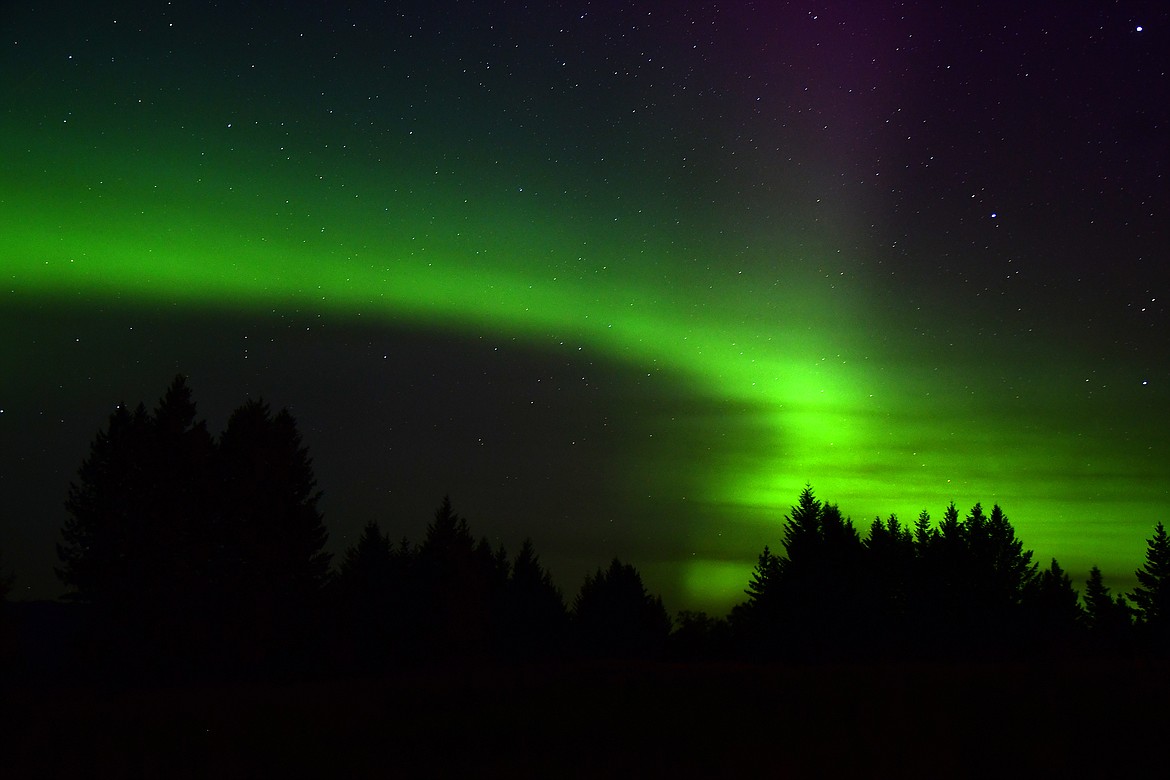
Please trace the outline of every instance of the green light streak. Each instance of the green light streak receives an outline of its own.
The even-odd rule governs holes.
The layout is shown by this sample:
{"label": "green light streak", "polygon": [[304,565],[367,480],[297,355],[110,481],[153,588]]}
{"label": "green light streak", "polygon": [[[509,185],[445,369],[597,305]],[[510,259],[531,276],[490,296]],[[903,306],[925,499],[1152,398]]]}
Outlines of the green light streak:
{"label": "green light streak", "polygon": [[[150,184],[152,170],[137,187],[125,177],[113,197],[80,182],[39,189],[33,176],[6,188],[22,195],[3,204],[8,231],[3,263],[9,288],[24,295],[170,303],[191,307],[234,306],[259,311],[295,307],[412,321],[432,328],[520,337],[537,344],[576,340],[615,358],[677,374],[711,396],[742,401],[754,410],[756,434],[734,480],[712,472],[697,497],[712,502],[756,501],[743,485],[766,484],[778,476],[777,464],[790,458],[816,469],[817,454],[857,443],[856,426],[842,425],[864,386],[861,374],[843,358],[844,312],[823,281],[788,262],[788,278],[765,280],[729,269],[689,270],[668,255],[664,240],[640,248],[634,257],[617,241],[593,242],[590,228],[555,220],[530,203],[476,213],[452,195],[433,191],[430,196],[451,204],[451,214],[404,216],[416,205],[402,201],[389,225],[381,210],[354,204],[342,215],[325,202],[314,208],[321,218],[288,220],[265,212],[275,199],[258,187],[237,197],[260,202],[244,209],[226,194],[220,204],[203,196],[189,212],[181,172],[161,186]],[[441,235],[441,225],[472,226],[453,235]],[[308,232],[303,225],[319,221],[324,229]],[[439,224],[427,233],[406,226]],[[661,261],[647,256],[661,250]]]}
{"label": "green light streak", "polygon": [[[1041,557],[1069,548],[1061,528],[1092,523],[1124,506],[1142,534],[1165,502],[1165,443],[1118,444],[1107,430],[1089,430],[1071,413],[1042,408],[1058,392],[1043,387],[1012,409],[979,364],[921,366],[883,353],[864,280],[841,278],[821,268],[831,253],[773,228],[751,237],[715,235],[707,227],[660,228],[670,221],[611,203],[579,202],[549,186],[523,192],[471,167],[434,176],[417,158],[441,157],[439,150],[407,148],[415,162],[381,183],[357,162],[330,153],[312,165],[295,166],[249,138],[195,145],[188,136],[156,138],[145,152],[119,136],[89,146],[59,127],[37,134],[6,133],[0,147],[0,281],[8,294],[50,301],[174,305],[189,309],[316,310],[476,335],[520,338],[539,347],[573,342],[647,370],[666,372],[698,393],[736,406],[738,420],[695,422],[739,437],[687,471],[687,500],[742,517],[749,509],[776,527],[806,481],[865,526],[873,514],[895,512],[910,521],[925,507],[937,517],[952,498],[962,506],[999,500]],[[738,598],[751,565],[703,559],[682,563],[682,585],[693,597]],[[1115,540],[1105,554],[1129,557],[1139,537]],[[755,555],[762,540],[744,523],[745,555]]]}

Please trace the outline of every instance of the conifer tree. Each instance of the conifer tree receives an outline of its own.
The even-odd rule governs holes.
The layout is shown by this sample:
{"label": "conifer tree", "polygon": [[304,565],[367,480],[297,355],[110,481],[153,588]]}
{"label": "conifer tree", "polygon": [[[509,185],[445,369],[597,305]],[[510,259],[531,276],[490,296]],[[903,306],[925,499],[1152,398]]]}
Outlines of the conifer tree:
{"label": "conifer tree", "polygon": [[937,533],[931,526],[931,517],[928,510],[923,509],[916,520],[913,534],[916,553],[920,555],[922,551],[932,542]]}
{"label": "conifer tree", "polygon": [[753,652],[767,656],[778,655],[816,657],[845,652],[864,631],[866,573],[864,569],[864,548],[852,521],[843,516],[836,504],[821,504],[807,484],[785,520],[783,541],[786,555],[777,557],[766,547],[747,590],[749,601],[735,612],[734,621],[737,630],[756,646]]}
{"label": "conifer tree", "polygon": [[393,554],[393,546],[386,534],[382,533],[377,522],[372,520],[366,524],[361,535],[356,543],[347,549],[339,569],[339,577],[366,590],[376,590],[382,587],[380,580],[386,577],[390,567]]}
{"label": "conifer tree", "polygon": [[57,550],[59,561],[58,576],[70,589],[69,597],[96,609],[94,647],[107,654],[103,660],[123,666],[162,671],[182,657],[193,660],[201,651],[192,642],[206,633],[206,623],[210,618],[206,584],[210,575],[209,552],[212,542],[209,495],[212,485],[210,466],[215,446],[203,423],[195,421],[196,408],[184,376],[176,376],[152,413],[141,402],[132,412],[121,404],[110,416],[106,429],[99,431],[67,494],[65,520]]}
{"label": "conifer tree", "polygon": [[370,668],[385,660],[393,649],[395,637],[394,632],[397,615],[395,608],[396,587],[395,576],[396,563],[393,545],[375,521],[369,521],[355,544],[347,548],[336,579],[336,597],[334,607],[341,621],[345,637],[351,644],[348,650],[355,662]]}
{"label": "conifer tree", "polygon": [[880,646],[874,649],[890,651],[899,649],[906,642],[913,594],[912,578],[914,573],[915,559],[914,536],[909,528],[902,526],[896,515],[892,514],[884,521],[875,517],[865,544],[866,567],[869,583],[863,589],[866,593],[867,635]]}
{"label": "conifer tree", "polygon": [[549,655],[559,651],[565,640],[568,626],[568,615],[562,593],[554,583],[550,574],[542,565],[531,539],[526,537],[511,565],[506,587],[502,615],[502,631],[507,653],[511,657],[532,658]]}
{"label": "conifer tree", "polygon": [[925,529],[920,533],[925,543],[916,541],[917,568],[914,590],[918,604],[917,630],[925,640],[940,642],[944,651],[964,654],[1003,651],[1021,629],[1021,606],[1025,590],[1035,575],[1037,567],[1032,561],[1032,552],[1024,550],[1005,514],[996,504],[989,517],[978,502],[962,521],[952,501],[946,509],[936,533]]}
{"label": "conifer tree", "polygon": [[234,631],[246,660],[284,663],[305,652],[329,574],[330,554],[324,550],[328,535],[318,504],[321,494],[317,488],[311,460],[292,416],[285,408],[273,416],[265,401],[253,398],[232,412],[218,445],[217,536],[221,541],[215,562],[223,575],[218,580],[227,586],[224,607],[234,613]]}
{"label": "conifer tree", "polygon": [[764,657],[775,655],[779,649],[779,639],[782,629],[782,577],[780,560],[766,544],[759,556],[746,589],[747,601],[736,605],[729,616],[731,626],[740,644],[749,655]]}
{"label": "conifer tree", "polygon": [[454,511],[449,497],[445,497],[428,527],[419,551],[418,592],[420,596],[423,640],[432,653],[442,656],[465,656],[487,653],[496,639],[502,590],[507,578],[507,559],[503,551],[494,552],[485,538],[476,543],[466,519]]}
{"label": "conifer tree", "polygon": [[1132,623],[1131,609],[1122,595],[1112,596],[1108,587],[1104,585],[1102,571],[1096,566],[1092,566],[1084,591],[1085,619],[1091,644],[1098,650],[1113,651],[1121,649],[1128,639]]}
{"label": "conifer tree", "polygon": [[152,415],[141,403],[131,412],[122,404],[110,416],[107,428],[97,434],[75,482],[70,485],[66,506],[68,515],[61,533],[58,574],[77,600],[123,611],[143,613],[147,601],[190,596],[191,582],[205,574],[204,566],[207,540],[207,495],[210,485],[208,466],[214,446],[202,423],[195,424],[195,406],[184,377],[176,376]]}
{"label": "conifer tree", "polygon": [[757,609],[768,610],[768,604],[776,598],[780,585],[780,559],[765,545],[758,559],[747,588],[744,592],[748,597],[748,604]]}
{"label": "conifer tree", "polygon": [[1140,626],[1147,637],[1163,650],[1170,650],[1170,539],[1162,522],[1158,522],[1154,530],[1154,535],[1147,540],[1146,560],[1144,565],[1135,572],[1139,584],[1130,594]]}
{"label": "conifer tree", "polygon": [[652,657],[661,654],[671,629],[671,621],[660,597],[648,593],[636,568],[615,558],[606,570],[598,569],[595,575],[587,576],[574,602],[573,617],[582,649],[588,654],[609,658]]}
{"label": "conifer tree", "polygon": [[1053,557],[1049,567],[1043,570],[1026,585],[1023,600],[1024,615],[1026,619],[1025,628],[1031,640],[1033,650],[1065,651],[1079,636],[1084,624],[1084,613],[1079,603],[1079,596],[1068,575]]}
{"label": "conifer tree", "polygon": [[806,485],[799,496],[798,503],[792,509],[785,522],[783,543],[785,550],[786,569],[794,565],[791,561],[795,561],[798,567],[815,555],[812,551],[820,547],[823,536],[821,531],[822,521],[822,504],[815,497],[810,485]]}

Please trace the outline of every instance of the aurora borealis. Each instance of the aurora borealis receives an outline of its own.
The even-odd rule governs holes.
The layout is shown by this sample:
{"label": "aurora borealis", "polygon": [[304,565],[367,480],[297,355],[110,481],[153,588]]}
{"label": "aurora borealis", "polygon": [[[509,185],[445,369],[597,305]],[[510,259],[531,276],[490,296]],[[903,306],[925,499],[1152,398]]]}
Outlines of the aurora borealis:
{"label": "aurora borealis", "polygon": [[445,492],[473,526],[514,550],[530,534],[566,593],[614,554],[637,565],[671,608],[725,609],[739,597],[762,545],[778,546],[783,516],[807,482],[865,529],[873,516],[999,503],[1041,563],[1053,556],[1079,581],[1095,563],[1123,589],[1170,502],[1167,317],[1170,217],[1167,11],[1156,3],[1021,9],[1012,4],[788,3],[382,3],[132,7],[10,3],[0,13],[0,330],[3,512],[0,550],[29,596],[55,596],[53,543],[67,483],[114,403],[154,402],[176,370],[186,373],[213,431],[249,393],[292,408],[314,458],[335,552],[375,517],[393,537],[417,537]]}

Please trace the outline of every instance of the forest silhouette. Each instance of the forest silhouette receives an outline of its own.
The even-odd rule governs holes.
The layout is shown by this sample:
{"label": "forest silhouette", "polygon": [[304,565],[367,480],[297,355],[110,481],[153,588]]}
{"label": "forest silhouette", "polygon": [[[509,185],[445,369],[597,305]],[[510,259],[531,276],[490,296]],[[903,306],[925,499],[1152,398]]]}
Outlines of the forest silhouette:
{"label": "forest silhouette", "polygon": [[[784,520],[777,548],[763,547],[740,602],[726,617],[685,610],[672,617],[632,564],[615,559],[588,576],[568,601],[528,538],[514,555],[473,535],[468,521],[444,497],[420,540],[391,540],[373,520],[333,566],[311,459],[290,413],[251,399],[235,410],[217,437],[198,421],[191,389],[178,375],[153,410],[119,406],[94,440],[69,489],[58,549],[58,576],[70,591],[64,605],[3,604],[3,677],[11,685],[103,685],[142,686],[362,679],[408,672],[422,680],[449,680],[453,669],[490,669],[515,684],[517,669],[622,668],[602,686],[628,686],[632,669],[647,680],[664,670],[715,664],[781,669],[904,664],[908,658],[955,664],[1068,661],[1147,662],[1170,656],[1170,541],[1161,522],[1154,529],[1132,593],[1113,595],[1094,566],[1081,595],[1055,558],[1042,568],[1024,546],[1001,507],[973,506],[964,516],[952,502],[936,524],[926,510],[909,526],[895,516],[874,519],[863,534],[835,504],[820,501],[807,485]],[[12,578],[0,578],[0,596],[7,595]]]}

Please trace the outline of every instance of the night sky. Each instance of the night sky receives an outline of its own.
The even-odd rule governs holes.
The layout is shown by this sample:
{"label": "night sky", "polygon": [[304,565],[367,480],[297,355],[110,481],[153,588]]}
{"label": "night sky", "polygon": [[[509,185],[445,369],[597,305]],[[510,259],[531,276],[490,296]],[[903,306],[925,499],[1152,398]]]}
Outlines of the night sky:
{"label": "night sky", "polygon": [[528,535],[567,594],[614,555],[635,564],[669,607],[724,611],[741,596],[762,546],[780,547],[782,519],[806,483],[865,529],[875,516],[999,503],[1043,566],[1055,555],[1079,586],[1095,563],[1114,587],[1128,590],[1156,521],[1170,521],[1170,14],[1165,3],[628,2],[174,3],[2,2],[0,11],[0,550],[21,599],[59,596],[54,547],[68,484],[116,403],[154,405],[176,372],[188,375],[202,419],[218,434],[232,409],[255,395],[293,411],[314,460],[333,552],[343,551],[372,518],[393,536],[418,540],[445,493],[478,534],[516,551]]}

